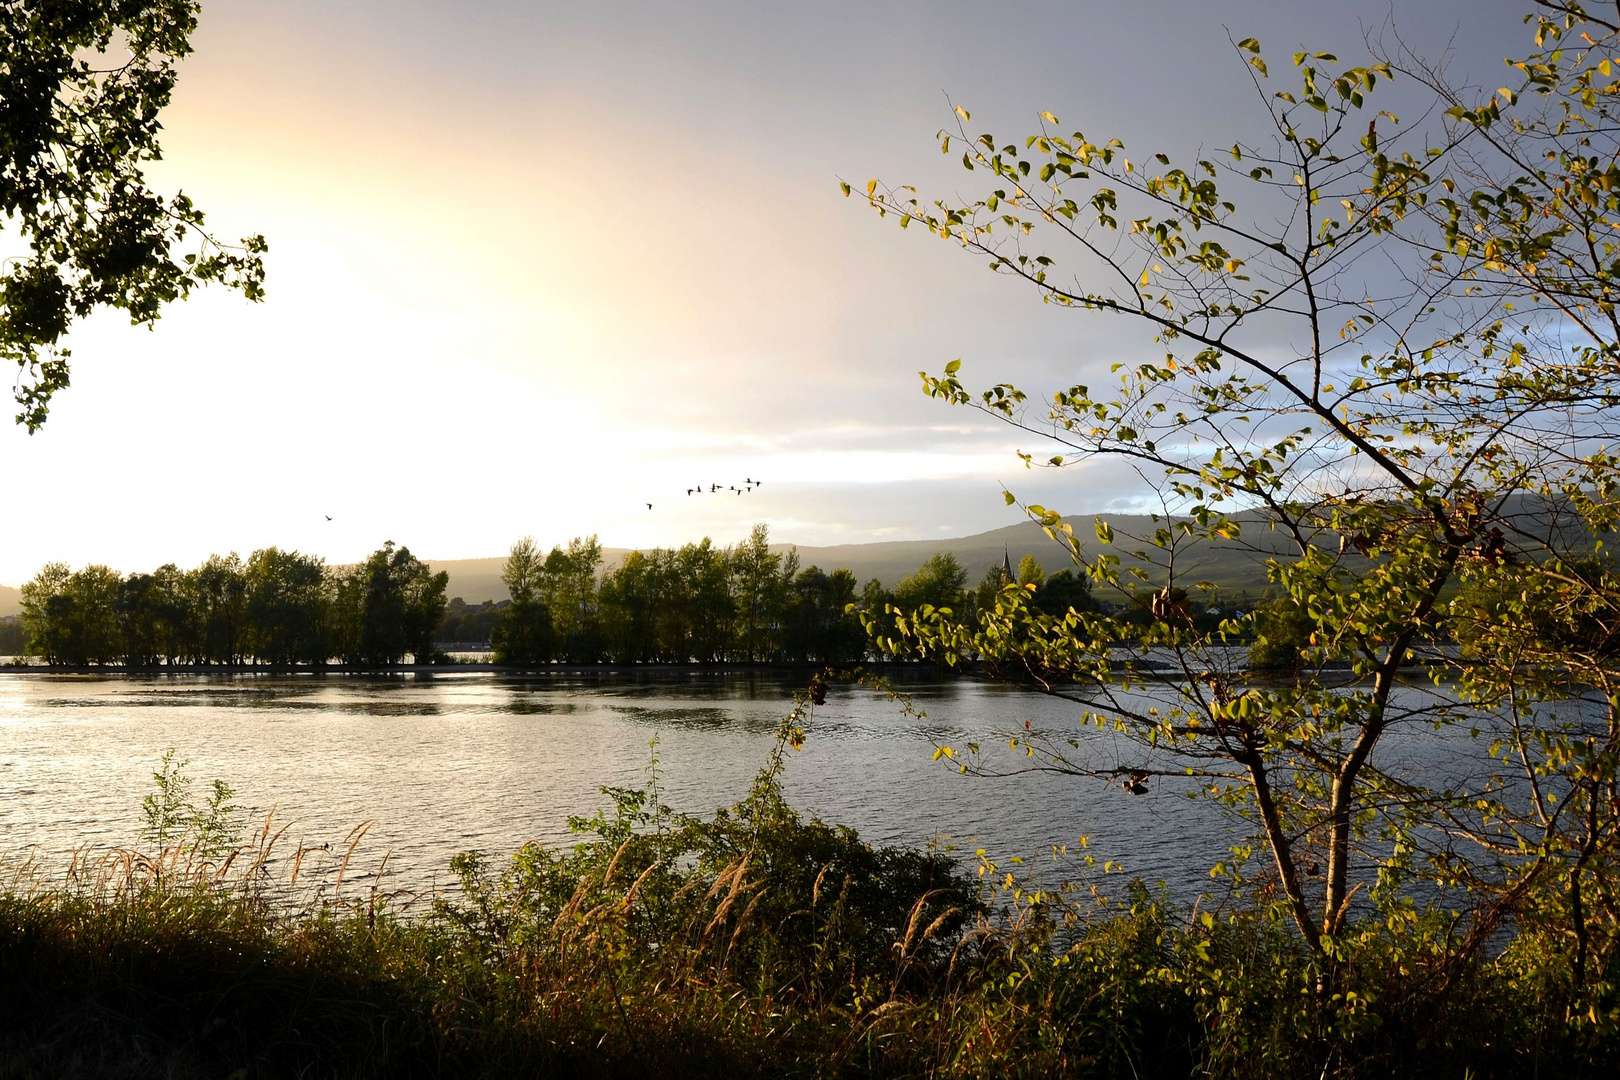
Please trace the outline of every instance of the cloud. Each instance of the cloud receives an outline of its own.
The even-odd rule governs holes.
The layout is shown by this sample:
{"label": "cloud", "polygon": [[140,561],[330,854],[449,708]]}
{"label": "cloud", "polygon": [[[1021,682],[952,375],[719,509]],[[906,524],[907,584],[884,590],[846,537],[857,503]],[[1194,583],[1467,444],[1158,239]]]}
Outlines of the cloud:
{"label": "cloud", "polygon": [[[834,185],[877,174],[953,197],[972,183],[931,138],[947,112],[942,87],[997,131],[1022,130],[1042,107],[1090,127],[1192,150],[1248,107],[1241,64],[1226,64],[1221,26],[1258,26],[1281,49],[1300,36],[1354,42],[1389,10],[1385,0],[1323,8],[1252,0],[1189,6],[1168,0],[1139,3],[1127,21],[1112,4],[1033,5],[991,20],[978,5],[484,4],[212,0],[165,125],[166,155],[154,177],[193,196],[224,237],[262,230],[271,239],[269,298],[262,307],[211,294],[174,308],[151,334],[99,317],[74,334],[75,378],[41,435],[0,434],[18,488],[0,581],[22,581],[49,558],[132,568],[279,543],[348,562],[390,538],[438,558],[494,554],[526,532],[549,540],[594,530],[612,544],[678,543],[705,533],[736,536],[754,519],[801,543],[970,531],[1009,519],[1000,484],[1065,510],[1138,509],[1152,493],[1136,476],[1104,466],[1030,474],[1013,455],[1037,440],[921,395],[917,375],[959,357],[974,386],[1011,378],[1034,391],[1104,378],[1111,363],[1150,355],[1157,346],[1122,322],[1055,310],[948,245],[880,220]],[[762,475],[768,486],[729,508],[683,495],[696,474],[728,482]],[[1411,2],[1398,10],[1419,39],[1445,41],[1456,19]],[[1506,46],[1479,49],[1475,19],[1458,35],[1459,50],[1499,57]],[[1077,42],[1108,40],[1076,63]],[[1151,57],[1139,28],[1154,26]]]}

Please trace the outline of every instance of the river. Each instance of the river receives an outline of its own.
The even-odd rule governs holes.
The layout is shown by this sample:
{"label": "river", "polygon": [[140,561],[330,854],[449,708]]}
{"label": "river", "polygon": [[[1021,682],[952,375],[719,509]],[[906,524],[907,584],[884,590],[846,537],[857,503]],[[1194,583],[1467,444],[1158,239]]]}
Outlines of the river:
{"label": "river", "polygon": [[[642,784],[655,751],[666,805],[704,815],[741,797],[765,760],[800,677],[757,673],[517,680],[489,674],[452,674],[381,679],[335,676],[80,676],[0,673],[0,859],[33,859],[48,877],[77,851],[136,845],[143,822],[140,806],[165,749],[188,761],[198,796],[215,777],[227,781],[257,823],[272,808],[293,839],[341,845],[354,825],[372,821],[355,866],[374,869],[387,852],[390,887],[419,891],[447,885],[449,858],[469,848],[503,856],[527,841],[566,843],[568,815],[588,815],[608,805],[601,786]],[[783,785],[792,805],[883,844],[947,844],[967,859],[980,847],[999,864],[1020,856],[1048,884],[1070,873],[1051,851],[1087,835],[1091,854],[1186,897],[1209,886],[1208,869],[1245,828],[1161,782],[1139,796],[1091,779],[1035,774],[993,779],[960,775],[933,757],[938,744],[1004,746],[1008,730],[1072,727],[1074,707],[1032,693],[960,679],[922,678],[904,686],[926,717],[907,716],[887,695],[839,684],[808,721],[804,749],[789,754]],[[1107,735],[1092,735],[1092,753],[1110,754]]]}

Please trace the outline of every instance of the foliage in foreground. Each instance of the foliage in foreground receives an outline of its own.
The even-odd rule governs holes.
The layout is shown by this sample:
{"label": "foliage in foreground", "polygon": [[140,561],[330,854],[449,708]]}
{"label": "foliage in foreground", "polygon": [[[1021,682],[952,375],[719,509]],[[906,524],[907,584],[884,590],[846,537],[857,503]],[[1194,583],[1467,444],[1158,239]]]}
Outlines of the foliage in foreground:
{"label": "foliage in foreground", "polygon": [[[1207,141],[1229,149],[1189,160],[1061,125],[1051,111],[1021,140],[972,129],[965,107],[938,141],[971,175],[969,194],[929,200],[910,185],[866,184],[865,199],[879,215],[947,239],[1059,308],[1143,331],[1137,349],[1110,345],[1110,375],[1093,369],[1037,395],[1005,381],[970,391],[958,359],[922,379],[925,392],[1038,437],[1047,468],[1116,462],[1155,484],[1163,510],[1132,535],[1098,519],[1095,546],[1050,509],[1026,507],[1098,587],[1126,595],[1138,619],[1040,612],[1024,587],[1003,589],[994,607],[966,613],[942,605],[864,614],[880,649],[937,660],[1038,688],[1071,704],[1063,721],[1006,733],[1011,762],[971,744],[938,748],[968,773],[1052,772],[1100,779],[1136,793],[1184,784],[1253,822],[1278,900],[1323,965],[1338,963],[1346,932],[1375,911],[1397,920],[1439,903],[1457,914],[1451,934],[1432,940],[1448,971],[1493,962],[1490,948],[1562,941],[1595,1016],[1607,1007],[1609,963],[1592,951],[1620,922],[1620,577],[1600,551],[1620,532],[1620,462],[1611,443],[1620,408],[1620,8],[1577,0],[1534,0],[1530,40],[1498,89],[1459,84],[1396,37],[1368,40],[1365,64],[1302,50],[1285,66],[1250,37],[1231,43],[1257,94],[1256,124]],[[1265,607],[1212,622],[1197,619],[1199,547],[1222,542],[1265,555],[1276,596]],[[1382,107],[1397,80],[1421,103],[1407,124]]]}
{"label": "foliage in foreground", "polygon": [[222,243],[205,229],[204,215],[186,195],[162,196],[147,186],[146,164],[160,159],[158,116],[170,103],[179,63],[190,53],[198,6],[197,0],[3,0],[0,4],[0,57],[4,58],[0,115],[0,211],[29,252],[18,258],[10,247],[0,280],[0,361],[11,360],[19,367],[13,392],[21,410],[15,419],[32,433],[45,423],[53,393],[69,386],[69,349],[60,344],[74,323],[101,308],[122,310],[136,326],[154,324],[166,306],[208,283],[221,284],[255,301],[263,298],[265,239],[254,234],[234,246]]}
{"label": "foliage in foreground", "polygon": [[[848,830],[805,819],[782,801],[780,746],[746,799],[706,820],[671,812],[656,787],[610,791],[613,810],[573,824],[580,841],[568,851],[528,845],[500,867],[471,854],[456,860],[461,892],[417,912],[370,887],[342,892],[353,850],[315,869],[305,848],[278,860],[273,829],[233,854],[209,860],[191,836],[158,854],[78,864],[59,887],[15,885],[0,898],[0,1075],[221,1076],[715,1075],[854,1076],[1604,1076],[1620,1058],[1615,949],[1600,947],[1606,991],[1577,1010],[1563,944],[1528,925],[1503,954],[1450,966],[1446,919],[1418,912],[1350,928],[1330,962],[1306,947],[1263,895],[1185,912],[1137,885],[1109,904],[1090,889],[1032,892],[983,859],[977,883],[942,853],[869,846]],[[296,911],[287,900],[301,873],[321,882]]]}

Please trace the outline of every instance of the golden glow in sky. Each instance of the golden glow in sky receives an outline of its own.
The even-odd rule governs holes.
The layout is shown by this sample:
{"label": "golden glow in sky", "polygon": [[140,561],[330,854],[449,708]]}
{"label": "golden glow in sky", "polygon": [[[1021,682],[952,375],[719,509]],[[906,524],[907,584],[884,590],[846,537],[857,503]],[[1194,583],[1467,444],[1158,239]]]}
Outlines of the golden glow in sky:
{"label": "golden glow in sky", "polygon": [[[1240,66],[1209,45],[1226,25],[1274,39],[1352,42],[1390,10],[1385,0],[1314,14],[1277,2],[1137,4],[1135,27],[1162,16],[1151,48],[1111,3],[1034,4],[993,17],[980,5],[562,4],[207,0],[152,174],[161,190],[185,189],[225,238],[263,231],[271,245],[267,302],[206,293],[173,308],[150,334],[99,316],[73,334],[74,378],[40,434],[1,433],[13,482],[0,582],[18,584],[49,559],[137,570],[274,544],[349,562],[391,538],[432,559],[497,555],[524,533],[548,545],[590,531],[616,546],[735,540],[763,520],[778,540],[819,543],[973,533],[1017,520],[1000,488],[1070,511],[1132,505],[1137,479],[1086,466],[1057,475],[1026,473],[1013,452],[1030,439],[922,397],[915,372],[962,356],[967,377],[1062,386],[1148,343],[1111,340],[1110,330],[1052,310],[943,243],[898,231],[836,188],[875,175],[951,194],[962,181],[931,138],[948,114],[943,89],[1004,131],[1022,130],[1040,108],[1172,145],[1192,145],[1245,92]],[[687,497],[694,483],[738,483],[747,475],[766,483],[747,497]],[[1396,12],[1444,41],[1458,21],[1408,3]],[[1074,58],[1102,33],[1124,46]]]}

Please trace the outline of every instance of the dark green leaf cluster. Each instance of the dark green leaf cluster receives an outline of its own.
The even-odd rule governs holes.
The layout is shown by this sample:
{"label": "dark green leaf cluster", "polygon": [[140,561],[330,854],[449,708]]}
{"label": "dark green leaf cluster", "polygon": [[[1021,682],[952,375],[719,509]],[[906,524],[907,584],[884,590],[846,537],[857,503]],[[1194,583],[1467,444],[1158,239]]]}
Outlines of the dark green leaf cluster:
{"label": "dark green leaf cluster", "polygon": [[778,745],[746,798],[706,819],[680,814],[663,803],[655,768],[646,787],[604,789],[614,809],[570,822],[580,842],[562,850],[528,844],[495,874],[476,853],[461,855],[452,863],[461,880],[462,899],[441,904],[438,912],[466,930],[495,958],[524,954],[532,961],[564,963],[572,932],[585,929],[634,967],[676,962],[689,978],[725,977],[770,986],[774,997],[823,999],[881,980],[891,987],[938,985],[966,928],[986,911],[977,885],[944,853],[870,846],[852,830],[801,816],[783,800],[780,780],[785,747],[800,740],[795,718],[784,725]]}
{"label": "dark green leaf cluster", "polygon": [[257,301],[263,295],[265,239],[254,235],[234,247],[219,244],[205,229],[203,213],[182,193],[167,199],[148,188],[143,167],[159,158],[159,114],[170,102],[178,62],[189,53],[198,7],[196,0],[3,0],[0,4],[0,213],[29,251],[10,260],[0,282],[0,355],[20,366],[17,420],[33,431],[44,423],[52,395],[69,384],[69,350],[60,344],[74,322],[101,307],[123,310],[136,325],[156,322],[163,308],[205,282],[219,282]]}
{"label": "dark green leaf cluster", "polygon": [[847,608],[857,600],[854,577],[846,570],[799,569],[796,552],[773,551],[765,525],[758,525],[744,543],[723,549],[707,539],[678,548],[631,552],[622,564],[600,575],[601,547],[594,536],[556,548],[542,559],[532,540],[521,540],[510,552],[504,576],[512,602],[500,610],[490,638],[498,662],[522,665],[553,662],[637,664],[742,662],[850,664],[863,658],[867,642],[857,617]]}
{"label": "dark green leaf cluster", "polygon": [[123,575],[97,564],[74,571],[62,564],[49,564],[23,588],[23,620],[32,653],[52,664],[76,666],[120,664],[130,667],[255,664],[324,666],[335,660],[349,666],[372,668],[398,664],[409,654],[425,664],[435,655],[434,636],[447,606],[444,591],[448,579],[390,541],[357,567],[331,568],[318,558],[270,548],[254,552],[245,563],[237,555],[215,556],[188,572],[169,563],[152,572]]}
{"label": "dark green leaf cluster", "polygon": [[[1027,588],[1009,587],[971,613],[931,603],[876,626],[883,647],[1018,680],[1074,702],[1072,724],[1008,735],[1016,764],[998,765],[974,746],[939,750],[966,772],[1043,770],[1097,777],[1141,795],[1163,780],[1248,815],[1268,854],[1273,886],[1308,946],[1330,957],[1357,902],[1398,920],[1421,897],[1455,905],[1454,963],[1475,954],[1519,913],[1560,911],[1578,980],[1612,964],[1620,916],[1611,899],[1620,861],[1619,594],[1599,552],[1620,526],[1620,460],[1610,448],[1620,420],[1620,115],[1620,22],[1568,0],[1538,0],[1533,46],[1496,90],[1455,85],[1443,67],[1374,40],[1359,67],[1324,52],[1298,52],[1279,91],[1256,38],[1233,43],[1264,131],[1217,158],[1126,157],[1125,140],[1063,133],[1051,112],[1022,140],[970,133],[965,108],[939,139],[983,185],[974,196],[928,201],[909,186],[866,185],[866,201],[880,216],[928,228],[1064,309],[1128,320],[1143,329],[1145,357],[1113,361],[1108,386],[1075,383],[1040,396],[1005,382],[972,391],[957,359],[922,380],[927,394],[1010,425],[1058,452],[1021,454],[1028,467],[1062,468],[1112,458],[1156,485],[1163,510],[1136,536],[1099,526],[1095,547],[1043,506],[1026,509],[1133,617],[1038,611]],[[1201,620],[1196,550],[1216,539],[1268,555],[1275,600],[1260,611]],[[1430,102],[1410,126],[1374,101],[1397,77]],[[1258,527],[1285,539],[1284,548],[1242,536]]]}
{"label": "dark green leaf cluster", "polygon": [[956,618],[968,626],[996,611],[1004,603],[1016,603],[1034,617],[1046,616],[1060,621],[1071,611],[1094,612],[1100,609],[1091,592],[1089,577],[1067,568],[1048,577],[1034,555],[1025,554],[1015,572],[1009,565],[991,566],[973,590],[966,589],[969,573],[949,552],[935,555],[914,573],[901,579],[893,591],[883,589],[878,582],[869,582],[859,607],[861,621],[877,655],[896,658],[940,657],[916,639],[916,626]]}

